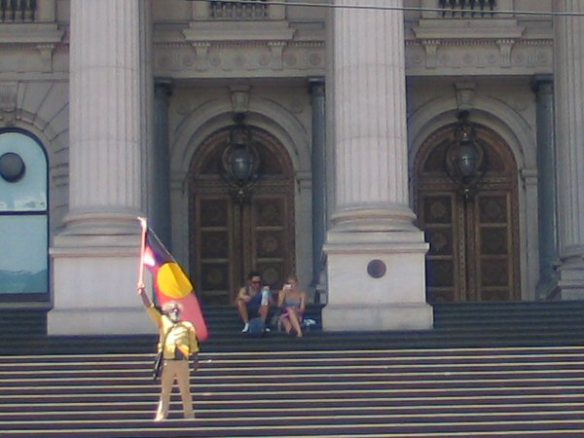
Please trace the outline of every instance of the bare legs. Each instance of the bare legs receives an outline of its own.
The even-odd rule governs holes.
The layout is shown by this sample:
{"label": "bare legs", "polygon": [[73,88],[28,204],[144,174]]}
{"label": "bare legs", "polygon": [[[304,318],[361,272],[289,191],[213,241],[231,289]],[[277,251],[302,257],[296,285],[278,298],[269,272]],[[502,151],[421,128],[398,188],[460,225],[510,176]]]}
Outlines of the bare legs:
{"label": "bare legs", "polygon": [[296,332],[296,337],[302,337],[302,332],[301,325],[302,317],[297,308],[287,308],[285,313],[282,318],[282,323],[286,332],[286,333],[290,333],[292,329]]}

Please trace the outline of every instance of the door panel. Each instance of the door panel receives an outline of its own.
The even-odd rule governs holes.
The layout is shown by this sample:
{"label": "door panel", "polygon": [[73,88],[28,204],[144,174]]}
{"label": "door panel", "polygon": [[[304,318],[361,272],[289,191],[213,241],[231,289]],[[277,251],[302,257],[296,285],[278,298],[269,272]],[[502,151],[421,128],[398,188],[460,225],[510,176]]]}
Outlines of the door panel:
{"label": "door panel", "polygon": [[198,292],[203,292],[203,296],[211,304],[218,304],[230,299],[231,270],[230,266],[234,245],[233,209],[231,205],[231,201],[228,196],[212,197],[202,195],[195,198],[194,214],[196,223],[200,224],[196,229],[195,244],[197,265],[196,286]]}
{"label": "door panel", "polygon": [[445,192],[425,193],[420,196],[422,212],[418,214],[421,226],[425,233],[425,240],[431,244],[427,256],[426,277],[433,280],[428,286],[428,294],[438,301],[454,301],[458,299],[457,295],[461,291],[458,283],[457,266],[456,262],[458,258],[455,238],[457,231],[455,214],[456,206],[453,194]]}
{"label": "door panel", "polygon": [[281,196],[262,196],[255,200],[254,204],[252,221],[253,247],[253,253],[255,257],[255,265],[262,274],[265,282],[275,286],[282,282],[292,269],[289,256],[291,252],[290,242],[292,241],[290,216],[287,197]]}
{"label": "door panel", "polygon": [[513,260],[514,249],[512,245],[513,239],[512,235],[513,225],[511,214],[511,197],[509,192],[487,192],[478,194],[476,205],[478,221],[476,227],[478,254],[478,289],[480,294],[479,301],[498,301],[508,299],[513,296],[514,273]]}
{"label": "door panel", "polygon": [[228,136],[221,132],[204,144],[194,161],[191,191],[191,272],[196,280],[197,293],[206,304],[221,305],[232,305],[237,290],[244,284],[249,271],[259,271],[266,283],[274,288],[280,287],[285,277],[294,271],[295,250],[294,237],[294,184],[292,168],[286,151],[265,133],[255,132],[254,137],[264,142],[255,145],[260,155],[262,175],[253,187],[252,195],[244,203],[232,197],[228,183],[219,176],[222,152],[227,146]]}
{"label": "door panel", "polygon": [[425,233],[426,240],[430,246],[426,261],[427,299],[430,303],[469,301],[505,301],[518,299],[520,295],[518,241],[517,174],[513,158],[508,147],[493,133],[483,128],[477,130],[490,166],[472,195],[464,195],[447,173],[445,163],[446,152],[454,127],[448,127],[431,136],[422,147],[416,158],[416,210],[420,227]]}

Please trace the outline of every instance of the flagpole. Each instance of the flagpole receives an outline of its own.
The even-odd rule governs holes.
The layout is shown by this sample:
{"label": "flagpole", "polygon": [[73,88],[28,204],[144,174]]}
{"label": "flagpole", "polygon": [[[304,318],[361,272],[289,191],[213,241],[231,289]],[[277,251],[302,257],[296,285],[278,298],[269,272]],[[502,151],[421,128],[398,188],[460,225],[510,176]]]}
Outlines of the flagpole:
{"label": "flagpole", "polygon": [[139,267],[139,273],[137,286],[138,290],[145,288],[144,279],[144,256],[146,244],[147,220],[143,217],[137,217],[141,225],[142,230],[141,241],[140,260]]}

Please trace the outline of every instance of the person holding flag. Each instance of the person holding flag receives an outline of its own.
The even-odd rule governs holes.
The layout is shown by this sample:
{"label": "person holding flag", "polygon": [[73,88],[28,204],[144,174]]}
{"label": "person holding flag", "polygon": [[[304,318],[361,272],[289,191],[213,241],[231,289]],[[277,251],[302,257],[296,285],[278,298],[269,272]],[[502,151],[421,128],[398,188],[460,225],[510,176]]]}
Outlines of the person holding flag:
{"label": "person holding flag", "polygon": [[195,329],[192,323],[181,320],[182,306],[179,302],[171,302],[166,304],[161,311],[152,303],[147,294],[144,287],[139,287],[138,290],[148,314],[155,323],[159,329],[160,337],[158,348],[162,353],[163,365],[161,377],[161,393],[156,414],[155,421],[164,421],[168,415],[172,386],[175,378],[180,391],[183,407],[184,419],[194,418],[192,398],[190,387],[190,371],[189,362],[193,359],[195,371],[197,364],[197,354],[199,350]]}
{"label": "person holding flag", "polygon": [[[196,361],[199,350],[198,341],[202,342],[208,339],[208,330],[192,285],[190,281],[176,261],[160,241],[154,232],[148,228],[145,218],[138,218],[142,227],[142,238],[139,276],[137,289],[148,314],[158,327],[160,337],[158,347],[163,359],[163,366],[161,378],[161,392],[155,421],[161,421],[167,418],[173,382],[176,378],[180,390],[185,418],[194,418],[190,385],[190,359],[194,359],[196,371]],[[156,306],[146,293],[144,281],[144,267],[148,268],[152,275],[155,300],[160,307]]]}

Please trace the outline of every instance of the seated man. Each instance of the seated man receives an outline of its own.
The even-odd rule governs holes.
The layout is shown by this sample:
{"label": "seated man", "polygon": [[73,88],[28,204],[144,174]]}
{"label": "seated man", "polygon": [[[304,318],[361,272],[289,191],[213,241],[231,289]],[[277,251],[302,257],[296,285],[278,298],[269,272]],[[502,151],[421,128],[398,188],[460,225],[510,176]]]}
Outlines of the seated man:
{"label": "seated man", "polygon": [[249,329],[249,320],[258,317],[260,317],[265,323],[268,315],[269,307],[269,297],[263,296],[261,289],[261,275],[257,272],[251,272],[248,277],[248,284],[240,289],[236,301],[239,314],[244,324],[242,331],[242,333],[247,333]]}

